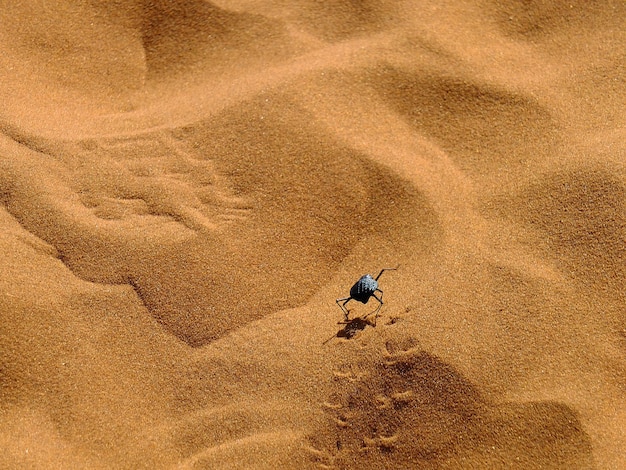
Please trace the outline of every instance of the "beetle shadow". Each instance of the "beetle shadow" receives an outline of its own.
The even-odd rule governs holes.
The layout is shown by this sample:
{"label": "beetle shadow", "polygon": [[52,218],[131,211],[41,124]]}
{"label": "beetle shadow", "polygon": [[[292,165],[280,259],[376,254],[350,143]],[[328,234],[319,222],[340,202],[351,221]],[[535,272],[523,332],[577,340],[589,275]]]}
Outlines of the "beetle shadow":
{"label": "beetle shadow", "polygon": [[376,320],[378,315],[376,315],[372,318],[367,318],[371,315],[369,314],[362,317],[356,317],[352,319],[342,322],[338,323],[344,325],[335,335],[326,340],[323,344],[327,343],[327,342],[336,337],[339,338],[344,338],[348,340],[353,338],[358,332],[364,330],[368,326],[376,327]]}

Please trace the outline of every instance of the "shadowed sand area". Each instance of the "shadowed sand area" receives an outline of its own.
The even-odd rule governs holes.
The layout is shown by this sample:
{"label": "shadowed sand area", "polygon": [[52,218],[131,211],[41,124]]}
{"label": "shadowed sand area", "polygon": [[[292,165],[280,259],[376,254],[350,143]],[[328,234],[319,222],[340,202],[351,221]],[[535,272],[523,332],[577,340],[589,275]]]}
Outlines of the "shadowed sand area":
{"label": "shadowed sand area", "polygon": [[[0,468],[326,469],[626,468],[626,118],[626,5],[622,1],[576,2],[463,0],[440,2],[371,0],[363,1],[69,1],[0,2],[0,237]],[[379,279],[385,302],[374,327],[366,322],[338,325],[343,316],[335,303],[363,273],[401,265]],[[351,317],[365,316],[376,305],[351,302]]]}

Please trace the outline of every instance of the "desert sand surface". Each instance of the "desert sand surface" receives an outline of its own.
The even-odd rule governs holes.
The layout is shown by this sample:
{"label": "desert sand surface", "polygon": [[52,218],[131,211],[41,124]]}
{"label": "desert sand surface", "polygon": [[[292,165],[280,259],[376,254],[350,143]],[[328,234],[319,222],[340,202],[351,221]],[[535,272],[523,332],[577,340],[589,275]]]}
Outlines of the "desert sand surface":
{"label": "desert sand surface", "polygon": [[[626,469],[626,2],[617,1],[365,0],[212,0],[12,2],[0,1],[0,246],[0,467],[10,469]],[[352,322],[345,325],[337,303],[361,275],[397,266],[379,279],[385,302],[376,318],[376,301],[347,303]]]}

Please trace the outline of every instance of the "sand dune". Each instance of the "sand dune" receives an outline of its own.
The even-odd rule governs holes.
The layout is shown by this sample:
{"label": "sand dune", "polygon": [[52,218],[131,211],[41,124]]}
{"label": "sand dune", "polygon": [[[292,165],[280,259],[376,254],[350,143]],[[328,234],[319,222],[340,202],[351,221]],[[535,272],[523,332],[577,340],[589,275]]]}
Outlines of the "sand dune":
{"label": "sand dune", "polygon": [[[621,1],[591,2],[391,1],[192,1],[144,2],[1,2],[0,110],[0,241],[4,254],[0,270],[0,439],[2,468],[626,468],[625,343],[626,136],[625,5]],[[366,322],[336,324],[344,317],[335,303],[363,273],[401,265],[379,279],[385,302],[374,327]],[[363,318],[376,307],[350,302],[351,318]]]}

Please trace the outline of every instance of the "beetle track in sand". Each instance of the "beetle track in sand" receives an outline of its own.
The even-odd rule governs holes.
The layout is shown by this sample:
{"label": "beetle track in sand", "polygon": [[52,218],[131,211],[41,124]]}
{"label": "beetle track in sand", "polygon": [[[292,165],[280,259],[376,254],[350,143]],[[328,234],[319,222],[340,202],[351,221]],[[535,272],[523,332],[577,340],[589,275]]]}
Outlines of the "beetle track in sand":
{"label": "beetle track in sand", "polygon": [[[166,131],[135,136],[92,139],[82,142],[82,151],[119,166],[129,174],[131,181],[125,189],[129,194],[121,197],[87,191],[80,195],[86,206],[92,207],[95,215],[104,219],[115,219],[130,215],[140,215],[145,214],[170,217],[190,229],[200,232],[213,232],[229,224],[246,220],[252,211],[252,204],[246,199],[236,195],[226,179],[217,170],[213,161],[198,154],[198,150]],[[170,199],[173,203],[163,203],[162,199]]]}

